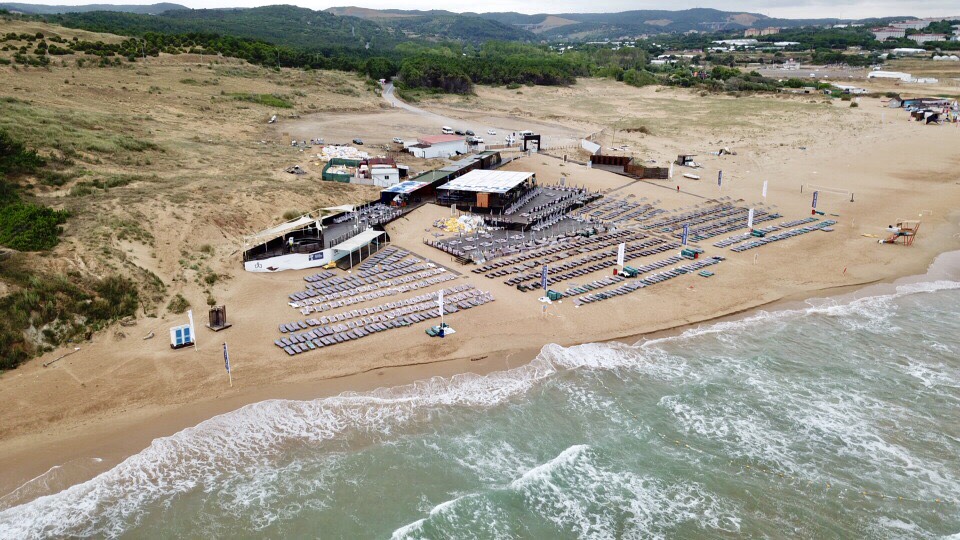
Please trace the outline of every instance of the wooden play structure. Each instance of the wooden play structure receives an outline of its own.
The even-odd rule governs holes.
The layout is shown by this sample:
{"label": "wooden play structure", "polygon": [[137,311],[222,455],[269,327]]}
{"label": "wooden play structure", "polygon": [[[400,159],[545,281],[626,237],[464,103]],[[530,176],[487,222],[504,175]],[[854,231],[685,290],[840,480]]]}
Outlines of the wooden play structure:
{"label": "wooden play structure", "polygon": [[893,226],[888,227],[887,230],[891,233],[887,238],[877,241],[882,244],[893,244],[900,243],[907,246],[912,245],[918,233],[921,221],[917,220],[900,220]]}

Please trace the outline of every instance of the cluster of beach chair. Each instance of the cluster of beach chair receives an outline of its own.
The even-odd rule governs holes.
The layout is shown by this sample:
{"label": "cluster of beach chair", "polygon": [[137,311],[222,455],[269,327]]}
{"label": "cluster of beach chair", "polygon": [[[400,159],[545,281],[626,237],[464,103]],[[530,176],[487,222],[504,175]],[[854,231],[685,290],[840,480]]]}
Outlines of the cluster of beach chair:
{"label": "cluster of beach chair", "polygon": [[631,280],[621,279],[626,282],[613,289],[606,291],[600,291],[584,295],[574,300],[575,306],[593,303],[620,296],[666,281],[685,274],[699,271],[706,267],[717,264],[726,259],[716,256],[699,260],[689,264],[679,266],[664,272],[659,272],[643,278]]}
{"label": "cluster of beach chair", "polygon": [[740,252],[756,248],[771,243],[816,231],[827,229],[838,222],[831,220],[825,220],[815,224],[789,230],[759,238],[756,238],[734,247],[730,249],[735,252]]}
{"label": "cluster of beach chair", "polygon": [[587,205],[576,213],[580,216],[585,216],[605,222],[621,223],[625,221],[649,219],[660,214],[666,213],[666,210],[660,209],[649,203],[639,203],[612,197]]}
{"label": "cluster of beach chair", "polygon": [[[446,271],[432,263],[424,262],[406,266],[377,275],[364,277],[356,275],[332,278],[324,282],[313,282],[307,284],[308,288],[302,291],[289,295],[290,300],[296,302],[315,297],[328,298],[338,298],[332,293],[345,293],[352,294],[359,289],[366,287],[370,290],[409,281],[398,281],[402,278],[413,275],[423,277]],[[389,285],[384,285],[389,281]]]}
{"label": "cluster of beach chair", "polygon": [[[579,260],[549,268],[550,278],[552,282],[560,282],[589,275],[596,272],[614,267],[616,263],[616,249],[609,252],[598,254],[602,257],[610,257],[584,266],[583,264],[588,261]],[[679,248],[680,244],[670,243],[658,238],[650,238],[633,245],[628,244],[625,248],[625,260],[648,256]],[[540,275],[538,271],[522,276],[518,276],[504,282],[509,285],[516,285],[534,279],[534,284],[527,286],[531,289],[540,288],[541,284],[537,280]]]}
{"label": "cluster of beach chair", "polygon": [[595,249],[601,249],[613,243],[619,243],[638,234],[644,234],[628,230],[621,230],[596,235],[591,237],[578,236],[562,237],[553,243],[505,258],[501,260],[483,265],[473,269],[472,273],[481,274],[491,273],[486,277],[497,277],[515,273],[523,268],[516,268],[519,264],[528,262],[527,267],[533,267],[542,265],[544,261],[551,261],[568,257],[563,253],[578,250],[582,253]]}
{"label": "cluster of beach chair", "polygon": [[[746,228],[748,221],[748,210],[742,208],[723,216],[727,219],[722,219],[718,221],[711,221],[708,225],[694,229],[692,227],[689,232],[689,239],[692,241],[697,241],[709,239],[736,230]],[[779,213],[770,214],[762,210],[756,210],[754,217],[754,224],[765,222],[782,217]],[[673,236],[678,237],[682,237],[682,228],[673,232]]]}
{"label": "cluster of beach chair", "polygon": [[[323,317],[283,324],[279,328],[280,332],[290,334],[273,342],[291,356],[316,349],[362,338],[376,333],[440,317],[437,293],[430,293],[405,300]],[[495,300],[492,295],[467,284],[444,290],[444,313],[448,314],[480,306]]]}
{"label": "cluster of beach chair", "polygon": [[[732,236],[724,239],[713,244],[715,247],[724,248],[728,247],[742,241],[755,237],[755,235],[749,232],[746,233]],[[780,230],[780,226],[772,225],[761,228],[755,228],[754,230],[759,232],[765,235],[775,231]]]}
{"label": "cluster of beach chair", "polygon": [[409,251],[393,246],[385,246],[376,253],[370,256],[356,266],[355,271],[360,274],[365,276],[374,271],[378,272],[385,265],[389,266],[398,262],[406,257],[412,255]]}
{"label": "cluster of beach chair", "polygon": [[537,223],[537,222],[564,212],[569,207],[582,201],[586,194],[586,190],[577,189],[556,194],[554,199],[546,203],[535,206],[528,211],[520,214],[523,217],[527,219],[529,223]]}
{"label": "cluster of beach chair", "polygon": [[525,205],[544,192],[541,188],[533,188],[524,193],[518,200],[512,203],[504,209],[503,214],[507,215],[511,215],[515,213]]}
{"label": "cluster of beach chair", "polygon": [[[684,259],[679,256],[672,256],[666,259],[645,265],[633,268],[636,274],[651,272],[682,261]],[[605,278],[600,280],[596,280],[586,285],[571,287],[564,291],[564,296],[572,296],[585,293],[605,286],[609,282],[609,278]],[[614,282],[623,281],[627,276],[621,273]]]}
{"label": "cluster of beach chair", "polygon": [[386,223],[398,217],[402,214],[402,209],[385,205],[380,202],[375,204],[367,205],[334,218],[334,223],[342,223],[353,220],[372,226]]}
{"label": "cluster of beach chair", "polygon": [[[299,302],[290,303],[291,307],[300,308],[302,315],[307,315],[312,312],[318,313],[361,303],[370,300],[392,296],[427,287],[455,279],[456,275],[441,268],[436,269],[416,275],[406,276],[367,287],[381,288],[363,295],[369,289],[334,293],[325,297],[326,302],[316,298],[307,299]],[[425,277],[433,274],[434,277]],[[421,277],[427,278],[417,280]]]}

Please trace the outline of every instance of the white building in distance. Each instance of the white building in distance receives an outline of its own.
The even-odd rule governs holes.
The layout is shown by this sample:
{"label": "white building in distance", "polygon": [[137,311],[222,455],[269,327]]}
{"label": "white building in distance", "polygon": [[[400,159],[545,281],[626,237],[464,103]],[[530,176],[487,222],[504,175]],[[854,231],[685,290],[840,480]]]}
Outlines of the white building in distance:
{"label": "white building in distance", "polygon": [[884,41],[890,38],[901,38],[905,37],[906,29],[898,28],[888,27],[886,28],[879,28],[871,30],[877,41]]}
{"label": "white building in distance", "polygon": [[412,154],[417,157],[428,159],[434,158],[449,157],[459,154],[465,154],[469,152],[465,137],[453,135],[435,135],[431,136],[425,136],[418,138],[418,144],[409,146],[408,150]]}

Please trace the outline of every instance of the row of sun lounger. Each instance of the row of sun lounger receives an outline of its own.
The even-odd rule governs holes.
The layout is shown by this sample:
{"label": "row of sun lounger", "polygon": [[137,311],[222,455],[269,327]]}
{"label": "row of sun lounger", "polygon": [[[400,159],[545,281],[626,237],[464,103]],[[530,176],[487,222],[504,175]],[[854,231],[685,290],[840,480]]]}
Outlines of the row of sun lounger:
{"label": "row of sun lounger", "polygon": [[725,259],[721,257],[711,257],[688,264],[679,266],[667,271],[654,274],[644,278],[630,280],[615,289],[588,294],[574,300],[575,306],[593,303],[630,293],[642,288],[666,281],[687,273],[696,272],[706,267],[717,264]]}
{"label": "row of sun lounger", "polygon": [[[696,241],[704,240],[739,229],[746,228],[748,221],[747,213],[742,213],[741,215],[715,223],[711,223],[710,225],[702,228],[690,231],[691,240]],[[783,217],[779,213],[769,214],[762,211],[755,212],[754,221],[755,224]],[[677,237],[682,237],[682,229],[673,235]]]}
{"label": "row of sun lounger", "polygon": [[[685,259],[677,255],[675,255],[668,258],[645,265],[635,267],[637,272],[641,274],[654,271],[679,262]],[[583,286],[569,288],[563,293],[567,296],[572,296],[590,291],[599,288],[597,285],[598,281],[595,281],[590,284]],[[619,282],[626,278],[621,275]]]}
{"label": "row of sun lounger", "polygon": [[[307,305],[300,310],[303,315],[307,315],[313,312],[317,313],[334,309],[341,307],[345,307],[371,300],[388,297],[431,286],[458,278],[454,274],[444,271],[443,273],[435,277],[398,286],[379,290],[371,293],[348,297],[332,302]],[[316,299],[311,299],[307,301],[312,301]]]}
{"label": "row of sun lounger", "polygon": [[432,263],[422,262],[417,264],[368,277],[349,275],[341,279],[327,281],[322,284],[312,283],[308,284],[308,288],[302,291],[288,295],[292,301],[298,301],[308,298],[331,294],[337,292],[342,293],[358,289],[365,286],[376,286],[384,282],[427,271],[441,268]]}
{"label": "row of sun lounger", "polygon": [[[595,244],[590,246],[575,248],[553,253],[543,258],[525,261],[508,268],[501,268],[484,275],[489,278],[505,276],[513,276],[526,270],[538,270],[545,264],[551,264],[568,258],[577,254],[589,254],[588,256],[557,266],[561,271],[582,264],[595,261],[611,255],[609,244]],[[649,238],[645,233],[634,232],[631,236],[621,236],[618,240],[625,243],[646,240],[646,244],[650,245],[665,242],[661,239],[645,240]]]}
{"label": "row of sun lounger", "polygon": [[716,214],[736,207],[729,203],[722,203],[707,208],[689,212],[685,212],[665,217],[653,222],[643,224],[643,229],[660,229],[664,227],[691,222],[697,219]]}
{"label": "row of sun lounger", "polygon": [[[655,244],[646,244],[635,246],[627,246],[625,250],[625,260],[652,255],[678,248],[680,246],[675,243],[662,243],[665,241],[658,239],[653,239],[649,242],[658,241],[659,245]],[[616,260],[612,258],[566,272],[552,273],[552,280],[556,282],[560,282],[575,278],[582,277],[598,271],[610,268],[616,265]],[[515,281],[519,278],[514,278],[505,282],[507,285],[515,285],[531,279],[537,279],[540,275],[536,273],[525,276],[521,281],[514,283],[510,283],[510,281]],[[536,282],[532,288],[538,288],[540,284]]]}
{"label": "row of sun lounger", "polygon": [[605,245],[609,243],[636,233],[628,229],[604,234],[588,238],[580,237],[572,237],[566,238],[554,245],[546,246],[478,267],[473,269],[473,273],[484,273],[492,270],[509,266],[528,260],[542,257],[548,255],[596,244],[601,244]]}
{"label": "row of sun lounger", "polygon": [[[754,236],[749,233],[732,236],[714,243],[713,246],[721,248],[725,248],[742,241],[752,238]],[[777,230],[780,230],[780,226],[773,225],[763,228],[756,228],[754,229],[765,234],[768,234]]]}
{"label": "row of sun lounger", "polygon": [[[383,318],[392,318],[391,314],[395,316],[405,314],[401,312],[408,307],[430,301],[431,299],[436,300],[438,293],[426,293],[415,297],[370,307],[358,309],[326,316],[283,324],[278,327],[281,332],[289,332],[332,323],[347,321],[360,317],[374,317],[374,322]],[[444,290],[445,296],[457,294],[462,294],[468,297],[481,294],[473,285],[465,284]],[[352,328],[355,324],[351,323],[348,327]]]}
{"label": "row of sun lounger", "polygon": [[[341,291],[335,291],[325,294],[321,294],[315,290],[304,291],[314,295],[289,303],[290,307],[299,308],[344,299],[374,291],[399,287],[406,284],[410,284],[419,280],[429,280],[434,277],[440,277],[444,279],[434,280],[430,282],[437,282],[455,278],[455,276],[442,267],[435,267],[417,273],[354,288],[348,288]],[[422,284],[418,286],[406,287],[415,289],[426,285]]]}
{"label": "row of sun lounger", "polygon": [[621,275],[610,276],[595,280],[587,284],[569,288],[562,294],[565,296],[572,296],[586,293],[590,291],[602,288],[622,282],[627,279],[625,276]]}
{"label": "row of sun lounger", "polygon": [[374,268],[379,264],[391,264],[411,254],[404,249],[391,246],[387,246],[380,250],[363,261],[357,267],[358,271],[362,272]]}
{"label": "row of sun lounger", "polygon": [[326,280],[337,276],[338,274],[330,270],[324,270],[319,273],[304,277],[304,280],[308,282],[313,282]]}
{"label": "row of sun lounger", "polygon": [[746,242],[730,249],[735,252],[740,252],[759,247],[774,242],[816,231],[835,225],[838,222],[831,220],[826,220],[815,224],[785,231]]}
{"label": "row of sun lounger", "polygon": [[814,222],[818,220],[818,218],[811,217],[808,217],[801,219],[787,222],[783,222],[779,225],[783,228],[790,228],[805,224]]}
{"label": "row of sun lounger", "polygon": [[[293,333],[274,341],[276,345],[291,356],[316,349],[362,338],[376,333],[425,321],[439,317],[439,310],[434,295],[434,300],[408,307],[404,314],[376,321],[369,317],[362,321],[365,324],[355,324],[351,327],[345,324],[338,324],[314,327],[300,333]],[[493,296],[489,293],[481,293],[469,297],[465,292],[445,298],[444,313],[448,314],[477,307],[493,301]]]}

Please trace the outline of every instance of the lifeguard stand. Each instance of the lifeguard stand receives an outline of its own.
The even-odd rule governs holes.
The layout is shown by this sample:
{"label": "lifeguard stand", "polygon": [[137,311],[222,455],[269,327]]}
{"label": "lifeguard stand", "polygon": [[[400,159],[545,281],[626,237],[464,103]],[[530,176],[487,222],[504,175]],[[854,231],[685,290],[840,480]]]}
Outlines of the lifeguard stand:
{"label": "lifeguard stand", "polygon": [[918,220],[901,220],[894,226],[887,229],[892,233],[888,238],[879,240],[880,244],[895,244],[899,242],[907,246],[912,245],[918,233],[921,222]]}

